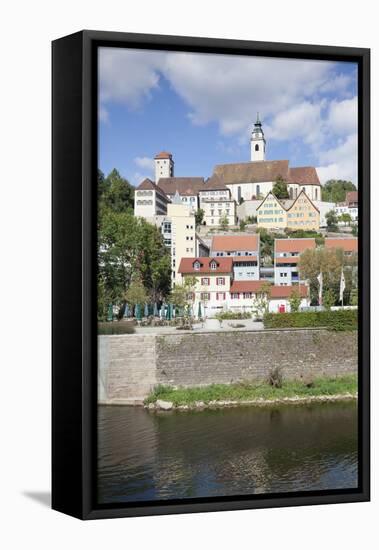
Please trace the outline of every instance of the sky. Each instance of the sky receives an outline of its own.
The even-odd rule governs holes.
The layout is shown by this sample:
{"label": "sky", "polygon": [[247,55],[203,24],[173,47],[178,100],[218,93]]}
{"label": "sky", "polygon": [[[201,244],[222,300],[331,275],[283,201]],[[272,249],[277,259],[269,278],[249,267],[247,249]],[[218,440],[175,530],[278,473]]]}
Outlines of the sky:
{"label": "sky", "polygon": [[172,152],[175,165],[175,176],[211,176],[215,164],[250,161],[250,133],[258,111],[266,139],[266,160],[288,159],[291,166],[316,166],[321,183],[333,178],[350,180],[357,184],[357,65],[353,63],[220,55],[112,48],[100,48],[99,53],[99,168],[107,175],[114,167],[135,186],[146,177],[154,178],[154,155],[162,150]]}

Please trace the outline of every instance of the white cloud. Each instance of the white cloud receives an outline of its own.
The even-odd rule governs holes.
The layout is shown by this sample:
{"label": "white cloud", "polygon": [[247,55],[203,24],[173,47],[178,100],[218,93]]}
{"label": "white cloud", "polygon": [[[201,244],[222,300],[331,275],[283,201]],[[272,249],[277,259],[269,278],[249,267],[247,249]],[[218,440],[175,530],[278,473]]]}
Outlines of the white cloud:
{"label": "white cloud", "polygon": [[317,169],[321,183],[325,183],[329,179],[343,179],[350,180],[357,185],[357,134],[351,134],[334,148],[323,152],[319,154],[320,165]]}
{"label": "white cloud", "polygon": [[130,180],[130,183],[134,186],[138,186],[144,179],[148,178],[150,179],[151,178],[151,174],[149,175],[142,173],[141,173],[137,171],[132,176]]}
{"label": "white cloud", "polygon": [[322,119],[321,115],[322,109],[322,102],[318,103],[314,103],[308,101],[297,104],[277,114],[273,119],[271,125],[267,127],[266,133],[268,138],[272,138],[280,140],[287,140],[299,137],[303,137],[306,142],[311,143],[319,140],[322,126]]}
{"label": "white cloud", "polygon": [[135,164],[139,167],[143,169],[149,170],[151,172],[155,171],[154,170],[154,159],[147,157],[136,157],[134,160]]}
{"label": "white cloud", "polygon": [[98,114],[99,118],[100,121],[107,124],[109,123],[109,114],[105,107],[100,105]]}
{"label": "white cloud", "polygon": [[151,96],[151,91],[159,86],[159,74],[157,68],[159,64],[160,55],[156,53],[152,56],[147,55],[145,51],[116,48],[100,48],[99,53],[99,90],[100,108],[104,107],[105,104],[111,101],[124,104],[133,109],[140,107],[144,99],[149,99]]}
{"label": "white cloud", "polygon": [[357,131],[358,115],[358,107],[357,96],[352,98],[341,101],[333,101],[330,103],[328,120],[329,127],[332,132],[340,134],[344,134]]}

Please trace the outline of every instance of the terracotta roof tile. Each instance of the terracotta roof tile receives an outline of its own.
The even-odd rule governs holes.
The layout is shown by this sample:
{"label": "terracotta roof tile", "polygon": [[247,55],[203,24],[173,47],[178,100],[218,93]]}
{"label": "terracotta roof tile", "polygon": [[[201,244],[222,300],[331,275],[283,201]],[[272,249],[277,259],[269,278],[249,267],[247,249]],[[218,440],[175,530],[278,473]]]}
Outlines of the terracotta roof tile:
{"label": "terracotta roof tile", "polygon": [[341,248],[347,252],[358,252],[358,238],[325,238],[325,247],[330,249],[333,248]]}
{"label": "terracotta roof tile", "polygon": [[[216,273],[214,274],[223,273],[232,273],[233,265],[231,257],[219,257],[215,258],[211,257],[201,257],[197,258],[193,257],[191,258],[182,258],[179,267],[179,273],[185,274],[208,273]],[[215,261],[217,265],[217,269],[211,269],[210,265],[212,261]],[[197,260],[200,264],[200,269],[195,269],[194,265]]]}
{"label": "terracotta roof tile", "polygon": [[[299,292],[300,297],[304,298],[308,296],[308,287],[305,285],[282,286],[278,285],[270,285],[270,298],[273,299],[289,298],[294,290]],[[244,292],[259,293],[266,282],[262,280],[248,281],[236,281],[234,280],[231,285],[230,292],[236,293],[239,292]]]}
{"label": "terracotta roof tile", "polygon": [[288,176],[288,160],[279,160],[277,161],[254,161],[241,163],[221,164],[215,166],[214,170],[214,174],[221,178],[226,185],[232,184],[274,181],[280,176],[286,180]]}
{"label": "terracotta roof tile", "polygon": [[155,155],[154,159],[172,159],[172,154],[169,152],[163,151]]}
{"label": "terracotta roof tile", "polygon": [[275,239],[274,244],[275,252],[298,252],[300,253],[307,249],[311,248],[312,249],[316,248],[316,242],[314,238],[296,238],[292,239]]}
{"label": "terracotta roof tile", "polygon": [[164,190],[167,195],[173,195],[177,192],[181,195],[185,195],[189,196],[193,195],[197,195],[200,189],[204,188],[204,179],[201,177],[170,177],[168,178],[160,178],[158,182],[159,187]]}
{"label": "terracotta roof tile", "polygon": [[289,169],[288,183],[296,183],[302,185],[309,185],[307,184],[316,185],[320,185],[320,183],[317,172],[316,168],[307,166],[309,167],[294,167]]}
{"label": "terracotta roof tile", "polygon": [[219,235],[213,237],[212,241],[211,250],[214,251],[224,251],[228,252],[239,251],[256,251],[259,246],[259,238],[257,234],[252,234],[250,235],[227,235],[223,236]]}

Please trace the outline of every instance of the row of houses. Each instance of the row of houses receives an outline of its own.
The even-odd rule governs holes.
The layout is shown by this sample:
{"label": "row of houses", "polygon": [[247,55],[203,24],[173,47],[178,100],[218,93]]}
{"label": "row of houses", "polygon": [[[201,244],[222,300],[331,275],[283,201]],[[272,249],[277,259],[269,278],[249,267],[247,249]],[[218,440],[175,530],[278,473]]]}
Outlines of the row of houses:
{"label": "row of houses", "polygon": [[[261,271],[259,249],[259,235],[228,236],[217,236],[213,238],[209,256],[182,258],[178,269],[179,280],[182,285],[187,277],[192,277],[195,281],[190,298],[195,308],[202,307],[209,318],[222,311],[254,312],[257,302],[269,280],[271,284],[268,291],[269,312],[290,311],[290,299],[294,291],[298,293],[301,300],[300,307],[304,308],[310,306],[309,291],[306,281],[301,281],[298,269],[299,256],[307,249],[316,249],[315,239],[275,239],[274,255],[273,278],[261,277]],[[341,238],[337,239],[325,239],[326,248],[341,248],[345,254],[349,255],[357,252],[357,239]]]}

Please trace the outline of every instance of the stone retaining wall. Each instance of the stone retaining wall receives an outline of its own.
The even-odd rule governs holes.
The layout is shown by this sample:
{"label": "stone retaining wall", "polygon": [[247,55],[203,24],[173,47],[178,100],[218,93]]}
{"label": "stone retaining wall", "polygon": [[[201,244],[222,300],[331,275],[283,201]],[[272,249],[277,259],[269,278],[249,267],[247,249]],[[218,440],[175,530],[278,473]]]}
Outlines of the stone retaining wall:
{"label": "stone retaining wall", "polygon": [[272,367],[281,366],[284,378],[291,379],[312,376],[328,376],[341,375],[357,371],[357,332],[335,332],[322,329],[269,330],[250,332],[231,332],[193,333],[162,335],[145,335],[99,336],[99,401],[103,403],[140,403],[158,383],[176,386],[195,386],[216,383],[231,383],[239,381],[266,380]]}

